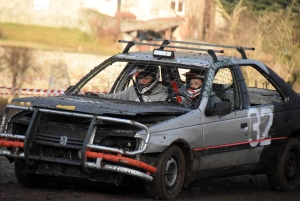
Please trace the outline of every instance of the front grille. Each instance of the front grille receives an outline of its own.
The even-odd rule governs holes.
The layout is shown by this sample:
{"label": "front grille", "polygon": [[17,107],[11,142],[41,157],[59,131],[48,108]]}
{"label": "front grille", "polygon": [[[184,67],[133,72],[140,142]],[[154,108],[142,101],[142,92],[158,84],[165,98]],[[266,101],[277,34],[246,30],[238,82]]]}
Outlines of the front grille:
{"label": "front grille", "polygon": [[38,133],[36,133],[34,142],[40,144],[44,145],[48,145],[58,147],[68,148],[73,149],[81,149],[83,145],[84,141],[85,140],[69,138],[66,136],[57,136],[49,135]]}

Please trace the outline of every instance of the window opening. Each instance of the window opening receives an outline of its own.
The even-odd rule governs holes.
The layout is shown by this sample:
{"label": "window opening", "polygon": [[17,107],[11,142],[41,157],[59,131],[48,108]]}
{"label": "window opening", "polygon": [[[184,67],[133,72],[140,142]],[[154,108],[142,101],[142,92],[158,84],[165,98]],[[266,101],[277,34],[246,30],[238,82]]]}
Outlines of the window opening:
{"label": "window opening", "polygon": [[263,74],[253,67],[251,66],[240,66],[243,77],[244,77],[246,86],[247,86],[250,103],[251,106],[261,105],[262,104],[279,103],[283,102],[283,97],[280,93],[268,79]]}

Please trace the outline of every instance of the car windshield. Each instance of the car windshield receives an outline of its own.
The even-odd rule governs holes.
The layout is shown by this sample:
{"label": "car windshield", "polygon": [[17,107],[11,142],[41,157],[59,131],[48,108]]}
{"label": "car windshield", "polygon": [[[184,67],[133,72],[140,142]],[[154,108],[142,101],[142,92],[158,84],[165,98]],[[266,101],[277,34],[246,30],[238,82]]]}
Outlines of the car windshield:
{"label": "car windshield", "polygon": [[[206,69],[198,66],[186,65],[182,65],[160,61],[128,60],[123,60],[113,59],[115,60],[110,60],[98,66],[80,81],[74,88],[71,94],[75,95],[99,97],[110,99],[122,99],[130,101],[147,102],[163,101],[172,102],[179,102],[181,106],[192,107],[190,106],[196,103],[190,104],[183,104],[183,100],[189,99],[189,95],[185,89],[190,85],[186,74],[192,71],[196,73],[204,78]],[[199,96],[197,98],[198,101]]]}

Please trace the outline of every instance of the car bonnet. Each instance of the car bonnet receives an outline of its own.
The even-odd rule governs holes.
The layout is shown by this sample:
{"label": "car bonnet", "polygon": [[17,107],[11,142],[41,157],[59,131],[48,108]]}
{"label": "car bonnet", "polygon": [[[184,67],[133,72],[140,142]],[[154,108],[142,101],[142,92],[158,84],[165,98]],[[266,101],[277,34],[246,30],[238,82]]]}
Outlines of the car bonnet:
{"label": "car bonnet", "polygon": [[153,114],[174,115],[178,115],[186,113],[191,110],[187,108],[178,106],[178,105],[163,101],[159,102],[142,103],[140,102],[128,101],[113,99],[95,98],[67,96],[57,96],[55,97],[37,97],[17,98],[12,100],[10,104],[14,104],[18,105],[23,104],[30,105],[30,107],[42,108],[71,111],[74,112],[78,112],[101,115],[105,114],[122,115],[127,116],[146,115]]}

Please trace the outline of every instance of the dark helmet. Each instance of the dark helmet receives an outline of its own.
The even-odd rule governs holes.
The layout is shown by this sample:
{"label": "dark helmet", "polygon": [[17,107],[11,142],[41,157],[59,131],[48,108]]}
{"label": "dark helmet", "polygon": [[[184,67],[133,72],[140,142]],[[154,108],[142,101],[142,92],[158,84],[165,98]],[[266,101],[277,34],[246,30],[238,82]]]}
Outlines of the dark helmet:
{"label": "dark helmet", "polygon": [[199,88],[194,88],[190,86],[190,81],[193,79],[198,79],[202,81],[203,84],[204,80],[204,72],[195,71],[193,70],[189,70],[191,71],[184,73],[186,74],[182,74],[186,77],[186,86],[187,92],[189,97],[193,98],[199,95],[201,90],[201,88],[202,86],[197,87]]}
{"label": "dark helmet", "polygon": [[[154,87],[158,84],[160,75],[159,68],[158,66],[154,66],[138,65],[140,66],[136,66],[130,74],[131,75],[136,77],[136,85],[137,89],[140,94],[150,94]],[[139,79],[149,77],[147,76],[151,76],[153,78],[151,82],[146,84],[141,84],[139,81]]]}

